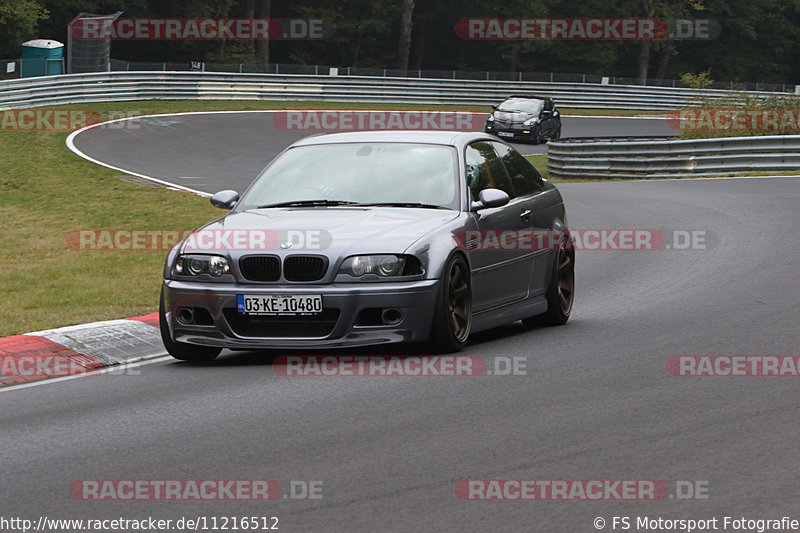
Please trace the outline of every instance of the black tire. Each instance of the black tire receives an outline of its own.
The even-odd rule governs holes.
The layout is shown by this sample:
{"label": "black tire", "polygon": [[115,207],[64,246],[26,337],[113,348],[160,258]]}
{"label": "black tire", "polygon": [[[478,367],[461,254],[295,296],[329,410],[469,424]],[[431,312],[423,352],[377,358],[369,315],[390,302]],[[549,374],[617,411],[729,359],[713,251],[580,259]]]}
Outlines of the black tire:
{"label": "black tire", "polygon": [[457,254],[450,257],[443,271],[442,281],[435,311],[429,343],[436,353],[448,353],[460,351],[466,344],[470,332],[472,316],[472,303],[471,278],[468,264],[462,255]]}
{"label": "black tire", "polygon": [[557,141],[561,138],[561,126],[558,126],[552,139],[552,140]]}
{"label": "black tire", "polygon": [[537,145],[541,144],[543,140],[542,137],[542,133],[541,126],[538,126],[534,131],[531,138],[531,142],[536,145]]}
{"label": "black tire", "polygon": [[185,361],[200,362],[206,362],[214,360],[221,353],[221,348],[209,347],[173,341],[170,336],[169,330],[166,318],[164,299],[164,292],[162,287],[159,306],[159,323],[162,341],[168,353],[174,358]]}
{"label": "black tire", "polygon": [[574,300],[574,270],[575,258],[574,249],[566,239],[560,243],[546,292],[546,298],[548,307],[545,313],[522,320],[526,326],[550,326],[563,325],[569,320]]}

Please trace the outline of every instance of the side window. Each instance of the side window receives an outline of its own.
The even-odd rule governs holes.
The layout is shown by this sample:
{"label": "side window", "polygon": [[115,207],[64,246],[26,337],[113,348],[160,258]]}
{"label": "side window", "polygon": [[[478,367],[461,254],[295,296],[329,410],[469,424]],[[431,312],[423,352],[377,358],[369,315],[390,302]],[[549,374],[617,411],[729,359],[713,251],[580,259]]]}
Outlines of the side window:
{"label": "side window", "polygon": [[480,141],[468,145],[466,149],[465,158],[467,177],[467,183],[470,189],[473,201],[478,201],[480,192],[487,188],[495,188],[505,191],[511,199],[516,196],[504,164],[491,145],[496,144],[485,141]]}
{"label": "side window", "polygon": [[529,195],[538,192],[542,187],[542,178],[534,166],[515,150],[505,144],[494,142],[493,144],[503,163],[511,180],[514,189],[519,196]]}
{"label": "side window", "polygon": [[555,106],[554,105],[554,101],[551,99],[546,99],[544,105],[544,111],[553,111]]}

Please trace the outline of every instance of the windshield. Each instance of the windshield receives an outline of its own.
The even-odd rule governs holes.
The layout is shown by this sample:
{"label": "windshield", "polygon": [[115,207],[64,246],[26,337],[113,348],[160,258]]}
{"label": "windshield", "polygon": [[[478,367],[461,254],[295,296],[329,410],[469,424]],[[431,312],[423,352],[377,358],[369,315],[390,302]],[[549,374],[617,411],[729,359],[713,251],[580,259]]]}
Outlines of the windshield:
{"label": "windshield", "polygon": [[348,143],[296,147],[287,151],[269,166],[258,178],[240,202],[236,210],[241,210],[294,202],[324,201],[362,204],[395,203],[423,204],[458,209],[458,200],[456,151],[450,146],[391,143],[376,144],[368,143]]}
{"label": "windshield", "polygon": [[542,109],[544,101],[532,99],[511,98],[503,102],[498,109],[499,111],[512,112],[519,111],[530,114],[539,115]]}

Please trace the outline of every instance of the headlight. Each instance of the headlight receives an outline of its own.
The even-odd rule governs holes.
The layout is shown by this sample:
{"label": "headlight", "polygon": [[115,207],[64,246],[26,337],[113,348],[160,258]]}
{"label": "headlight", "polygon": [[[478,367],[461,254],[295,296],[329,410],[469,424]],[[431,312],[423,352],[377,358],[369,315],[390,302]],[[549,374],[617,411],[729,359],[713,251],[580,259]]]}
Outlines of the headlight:
{"label": "headlight", "polygon": [[214,277],[218,277],[230,273],[230,267],[227,259],[220,256],[198,255],[185,255],[179,257],[174,264],[173,271],[174,275],[191,276],[198,276],[202,274],[208,274]]}
{"label": "headlight", "polygon": [[208,269],[209,273],[213,276],[220,276],[230,272],[230,270],[227,259],[219,256],[214,256],[209,259],[208,264]]}
{"label": "headlight", "polygon": [[385,255],[363,255],[348,257],[340,267],[339,274],[345,274],[355,277],[360,277],[371,274],[384,278],[389,277],[416,275],[422,273],[417,260],[409,256]]}
{"label": "headlight", "polygon": [[487,117],[486,121],[489,122],[493,122],[495,119],[493,114],[491,114]]}
{"label": "headlight", "polygon": [[531,126],[537,123],[538,122],[538,118],[532,118],[527,120],[522,124],[526,126]]}

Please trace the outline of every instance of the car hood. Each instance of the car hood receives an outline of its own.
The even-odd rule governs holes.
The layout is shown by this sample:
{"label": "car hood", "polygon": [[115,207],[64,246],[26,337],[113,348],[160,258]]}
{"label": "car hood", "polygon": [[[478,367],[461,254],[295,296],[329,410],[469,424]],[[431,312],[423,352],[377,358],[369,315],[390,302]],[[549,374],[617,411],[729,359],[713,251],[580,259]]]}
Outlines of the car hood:
{"label": "car hood", "polygon": [[[332,256],[363,251],[375,253],[399,253],[430,232],[459,216],[459,212],[452,210],[380,207],[373,208],[347,207],[316,207],[312,208],[272,208],[232,213],[200,229],[194,235],[206,234],[202,243],[198,237],[193,243],[190,237],[184,244],[184,252],[198,251],[213,238],[218,251],[223,251],[230,245],[230,250],[248,253],[265,251],[276,252],[315,252]],[[263,244],[260,235],[264,235]]]}

